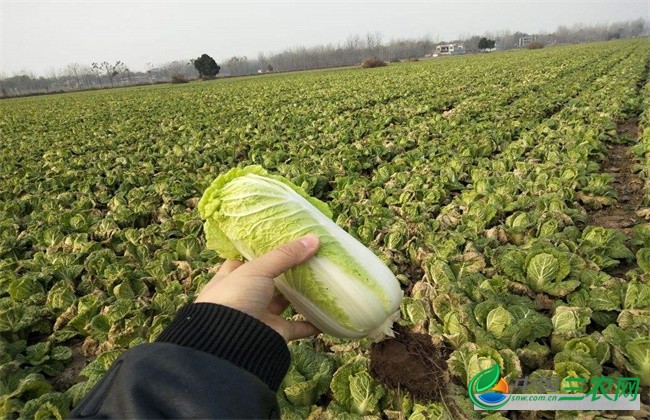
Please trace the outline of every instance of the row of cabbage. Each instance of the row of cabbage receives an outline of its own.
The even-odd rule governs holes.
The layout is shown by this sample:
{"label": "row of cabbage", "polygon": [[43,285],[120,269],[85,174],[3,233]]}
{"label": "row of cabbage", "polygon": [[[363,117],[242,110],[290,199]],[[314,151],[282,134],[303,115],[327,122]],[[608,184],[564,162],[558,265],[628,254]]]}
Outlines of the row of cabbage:
{"label": "row of cabbage", "polygon": [[[638,127],[638,142],[631,149],[638,159],[639,165],[635,168],[646,182],[644,186],[644,190],[646,194],[650,193],[650,104],[650,79],[645,79],[645,84],[641,85],[641,95],[639,98],[639,105],[641,112],[637,121]],[[650,204],[650,201],[646,199],[643,204]],[[650,62],[647,67],[650,68]]]}
{"label": "row of cabbage", "polygon": [[[284,175],[333,206],[339,223],[385,259],[411,293],[404,305],[402,323],[456,350],[449,363],[458,387],[475,367],[498,357],[514,364],[508,375],[540,369],[561,369],[552,360],[567,349],[607,345],[607,360],[596,359],[605,368],[636,369],[626,349],[610,347],[604,332],[594,338],[585,334],[618,323],[621,334],[630,334],[629,318],[637,319],[645,298],[632,303],[633,285],[645,294],[643,274],[629,284],[602,272],[622,259],[633,258],[616,232],[586,227],[585,207],[614,200],[609,178],[599,173],[598,163],[616,121],[630,112],[649,46],[643,42],[624,42],[398,65],[369,71],[351,70],[252,78],[185,86],[160,86],[0,102],[0,184],[0,405],[3,417],[64,416],[123,350],[155,338],[182,305],[191,300],[219,260],[204,248],[202,225],[195,210],[197,198],[216,175],[232,166],[257,163]],[[408,396],[379,385],[367,372],[368,342],[345,342],[323,337],[291,346],[294,362],[279,394],[285,415],[385,415],[444,412],[442,405],[418,405]],[[553,280],[529,275],[531,263],[551,256],[559,264]],[[93,358],[79,377],[68,366]],[[527,325],[538,322],[541,329],[529,343]],[[461,390],[450,396],[463,406]],[[574,329],[563,320],[581,319]],[[559,340],[581,339],[567,347]],[[365,391],[362,401],[351,389]],[[457,361],[468,356],[462,369]]]}
{"label": "row of cabbage", "polygon": [[[437,248],[446,250],[425,263],[426,280],[417,284],[404,310],[416,325],[456,348],[448,361],[451,371],[466,384],[471,377],[494,362],[498,362],[507,380],[525,375],[543,377],[555,375],[563,379],[609,377],[614,383],[619,376],[637,376],[644,387],[650,385],[650,317],[650,288],[647,282],[648,268],[646,261],[647,228],[641,225],[636,228],[635,244],[639,249],[636,255],[625,245],[627,238],[619,231],[591,225],[588,208],[612,204],[616,198],[611,175],[600,172],[599,164],[606,150],[605,143],[616,140],[616,123],[637,113],[638,83],[646,78],[647,47],[592,83],[589,88],[573,99],[559,112],[508,146],[504,153],[472,171],[472,187],[466,189],[442,210],[438,220],[446,234]],[[620,278],[608,274],[608,270],[620,264],[637,260],[639,267]],[[576,413],[562,413],[570,417]]]}
{"label": "row of cabbage", "polygon": [[[434,341],[451,346],[455,350],[448,361],[450,372],[465,386],[471,377],[496,362],[508,381],[522,376],[539,377],[558,376],[566,387],[566,378],[596,378],[604,375],[612,380],[627,374],[639,377],[643,386],[650,385],[648,358],[650,339],[647,331],[650,290],[643,264],[624,279],[607,274],[607,270],[636,257],[625,245],[626,237],[616,230],[589,225],[588,209],[614,203],[615,197],[610,175],[599,172],[606,143],[616,141],[616,123],[637,112],[637,84],[645,77],[648,46],[623,53],[623,59],[593,79],[588,87],[571,99],[558,112],[530,130],[524,130],[517,140],[505,144],[503,150],[473,164],[468,175],[471,180],[448,205],[443,206],[435,220],[426,225],[420,209],[410,213],[402,211],[411,203],[418,205],[427,199],[416,194],[429,192],[433,183],[421,177],[440,162],[425,161],[413,171],[413,160],[395,158],[405,169],[389,171],[383,180],[380,166],[375,189],[359,187],[360,181],[349,189],[369,196],[358,207],[364,230],[357,229],[358,236],[377,245],[389,263],[420,264],[426,276],[414,285],[402,308],[403,322],[415,331],[431,335]],[[425,412],[432,416],[448,412],[443,404],[417,405],[367,382],[365,389],[375,405],[359,400],[354,408],[364,407],[365,415],[384,404],[384,414],[413,412],[416,417]],[[470,413],[465,388],[450,386],[456,405]],[[363,373],[364,351],[353,357],[348,351],[338,356]],[[391,198],[390,189],[396,182],[403,182]],[[293,402],[295,388],[288,387],[287,397]],[[335,403],[329,407],[339,416],[342,408]],[[357,386],[352,375],[349,384],[351,390]],[[376,205],[377,199],[386,200],[387,206]],[[462,165],[452,173],[463,174]],[[305,406],[298,417],[309,412]],[[576,413],[562,413],[570,418]],[[407,284],[413,279],[402,277]]]}

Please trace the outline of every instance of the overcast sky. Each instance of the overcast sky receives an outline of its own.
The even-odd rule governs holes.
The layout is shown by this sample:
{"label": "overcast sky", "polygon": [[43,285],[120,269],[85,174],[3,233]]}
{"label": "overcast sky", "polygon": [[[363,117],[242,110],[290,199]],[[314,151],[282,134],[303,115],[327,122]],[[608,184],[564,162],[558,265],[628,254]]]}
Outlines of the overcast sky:
{"label": "overcast sky", "polygon": [[177,59],[194,58],[206,52],[220,62],[233,55],[256,57],[258,52],[278,52],[288,47],[343,43],[349,35],[381,32],[384,42],[396,38],[415,38],[428,34],[440,40],[453,39],[461,35],[476,34],[503,29],[526,32],[552,31],[559,25],[601,23],[650,17],[650,0],[634,1],[512,1],[506,2],[484,1],[282,1],[97,1],[93,0],[59,1],[0,0],[0,72],[9,75],[26,69],[42,76],[50,69],[59,69],[72,62],[87,64],[94,62],[122,60],[134,71],[145,69],[146,63],[160,64]]}

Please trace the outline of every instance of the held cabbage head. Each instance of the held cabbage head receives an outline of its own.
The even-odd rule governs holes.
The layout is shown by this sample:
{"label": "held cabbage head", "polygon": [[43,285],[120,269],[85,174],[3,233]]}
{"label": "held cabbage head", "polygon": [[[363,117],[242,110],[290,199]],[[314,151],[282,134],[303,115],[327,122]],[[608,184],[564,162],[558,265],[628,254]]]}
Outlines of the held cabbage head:
{"label": "held cabbage head", "polygon": [[320,238],[321,246],[317,254],[307,262],[291,269],[276,279],[276,286],[299,312],[323,332],[345,338],[359,338],[381,331],[389,334],[394,315],[399,309],[403,293],[395,276],[376,255],[333,222],[331,212],[325,203],[311,197],[303,190],[282,177],[270,175],[261,166],[250,166],[242,169],[236,168],[219,176],[205,192],[199,203],[200,216],[205,219],[205,229],[208,248],[216,250],[222,258],[251,260],[270,251],[278,246],[307,234],[315,234]]}

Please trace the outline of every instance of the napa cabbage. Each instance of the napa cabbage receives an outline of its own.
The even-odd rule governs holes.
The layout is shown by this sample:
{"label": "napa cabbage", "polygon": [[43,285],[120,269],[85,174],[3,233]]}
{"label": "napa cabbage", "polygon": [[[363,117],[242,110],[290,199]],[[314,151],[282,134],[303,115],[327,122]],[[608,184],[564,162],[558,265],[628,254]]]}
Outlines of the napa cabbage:
{"label": "napa cabbage", "polygon": [[199,211],[205,222],[207,247],[216,251],[222,258],[251,260],[283,244],[308,234],[316,234],[320,239],[321,247],[316,255],[305,263],[291,269],[276,279],[276,286],[301,314],[322,331],[342,338],[359,338],[379,332],[389,333],[395,314],[399,315],[399,308],[403,294],[398,281],[389,268],[371,251],[346,232],[332,220],[332,213],[326,204],[310,196],[301,188],[279,176],[271,175],[260,166],[250,166],[242,169],[236,168],[219,176],[205,192],[199,203]]}

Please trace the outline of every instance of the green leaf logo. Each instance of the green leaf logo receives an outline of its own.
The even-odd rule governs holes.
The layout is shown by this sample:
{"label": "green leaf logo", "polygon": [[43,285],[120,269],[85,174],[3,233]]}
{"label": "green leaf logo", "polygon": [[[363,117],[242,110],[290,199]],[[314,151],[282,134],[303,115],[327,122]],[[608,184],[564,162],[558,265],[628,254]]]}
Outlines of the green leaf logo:
{"label": "green leaf logo", "polygon": [[[476,374],[470,381],[468,385],[468,391],[471,401],[480,408],[486,410],[495,410],[505,405],[510,398],[500,393],[504,391],[507,395],[507,384],[504,390],[499,390],[498,393],[492,391],[500,380],[500,368],[497,362],[494,365]],[[496,398],[485,398],[489,396],[496,396]],[[485,393],[485,395],[476,395]]]}
{"label": "green leaf logo", "polygon": [[476,379],[475,386],[475,392],[482,393],[490,389],[495,386],[499,379],[500,375],[500,369],[498,363],[495,363],[494,365],[478,373],[474,378]]}

